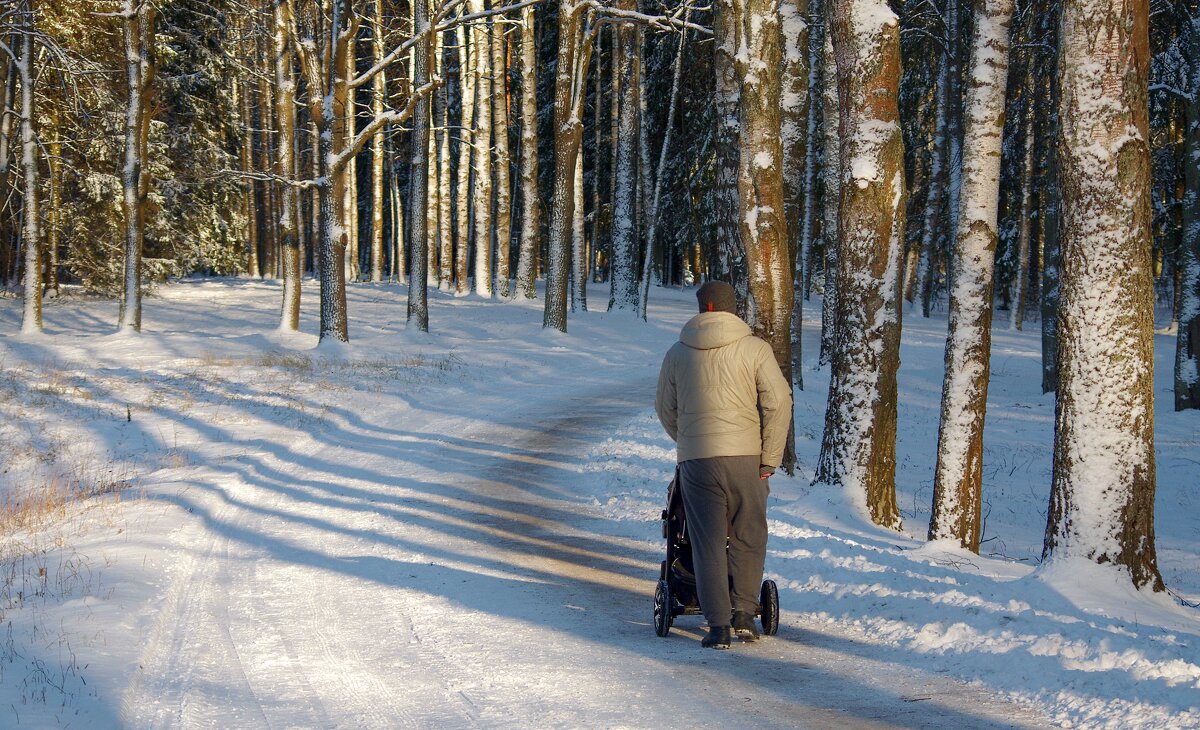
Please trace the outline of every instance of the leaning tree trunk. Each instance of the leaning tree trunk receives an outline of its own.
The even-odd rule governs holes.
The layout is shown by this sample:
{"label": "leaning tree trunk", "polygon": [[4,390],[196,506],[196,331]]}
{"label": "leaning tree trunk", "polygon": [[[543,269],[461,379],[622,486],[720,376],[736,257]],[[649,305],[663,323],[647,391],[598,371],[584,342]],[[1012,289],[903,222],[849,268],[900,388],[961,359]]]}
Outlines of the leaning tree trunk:
{"label": "leaning tree trunk", "polygon": [[[780,27],[780,0],[743,0],[742,44],[746,52],[738,56],[737,70],[742,83],[740,98],[740,149],[737,184],[740,207],[740,239],[744,247],[755,334],[770,344],[777,362],[787,382],[791,384],[791,321],[793,302],[793,269],[789,246],[784,177],[784,153],[781,112],[783,51]],[[788,433],[783,465],[789,474],[795,470],[794,434]]]}
{"label": "leaning tree trunk", "polygon": [[150,117],[148,96],[154,70],[152,56],[154,37],[154,6],[149,0],[126,0],[124,10],[124,35],[128,93],[126,115],[122,205],[125,223],[125,251],[124,286],[120,312],[120,330],[125,331],[141,331],[141,294],[142,260],[144,243],[145,203],[148,194],[147,153]]}
{"label": "leaning tree trunk", "polygon": [[540,197],[538,186],[537,83],[537,50],[534,8],[530,6],[522,9],[520,54],[521,84],[521,222],[517,276],[517,292],[522,299],[536,299],[536,260],[540,225]]}
{"label": "leaning tree trunk", "polygon": [[[1174,373],[1174,410],[1200,409],[1200,208],[1200,99],[1200,49],[1196,50],[1192,66],[1193,89],[1185,107],[1185,122],[1186,128],[1184,160],[1185,195],[1183,203],[1183,237],[1180,255],[1180,300]],[[1200,38],[1200,17],[1191,21],[1193,37]]]}
{"label": "leaning tree trunk", "polygon": [[33,63],[33,39],[34,33],[32,0],[27,0],[24,9],[27,24],[20,35],[20,59],[18,63],[21,86],[21,115],[22,166],[24,171],[23,204],[23,229],[22,236],[25,249],[25,272],[22,332],[31,334],[42,331],[42,280],[39,190],[39,173],[35,124],[35,97]]}
{"label": "leaning tree trunk", "polygon": [[957,228],[952,267],[956,273],[950,291],[949,316],[932,514],[929,529],[929,539],[956,539],[962,547],[978,553],[980,543],[984,421],[989,380],[993,285],[998,228],[1001,153],[1005,111],[1009,34],[1014,0],[976,0],[976,18],[965,124],[961,216]]}
{"label": "leaning tree trunk", "polygon": [[1135,585],[1164,589],[1156,562],[1153,515],[1155,488],[1154,412],[1154,304],[1151,249],[1150,162],[1147,96],[1149,49],[1148,0],[1064,0],[1059,78],[1061,98],[1062,269],[1059,326],[1059,381],[1056,404],[1053,482],[1044,549],[1044,559],[1080,558],[1124,567]]}
{"label": "leaning tree trunk", "polygon": [[837,272],[838,342],[834,347],[826,421],[815,481],[843,486],[856,500],[863,500],[873,523],[898,530],[901,523],[895,492],[896,385],[900,340],[899,281],[905,205],[903,145],[897,104],[900,69],[899,22],[884,0],[850,0],[834,5],[831,26],[840,103],[841,155],[840,163],[841,191]]}
{"label": "leaning tree trunk", "polygon": [[282,187],[282,203],[279,221],[280,240],[283,260],[283,298],[281,312],[280,329],[298,331],[301,299],[301,267],[299,237],[296,212],[299,206],[299,189],[286,181],[296,178],[295,147],[294,142],[296,123],[295,85],[293,56],[289,29],[294,26],[294,17],[290,0],[274,0],[274,30],[273,37],[275,58],[276,108],[278,130],[277,149],[277,175],[285,182]]}

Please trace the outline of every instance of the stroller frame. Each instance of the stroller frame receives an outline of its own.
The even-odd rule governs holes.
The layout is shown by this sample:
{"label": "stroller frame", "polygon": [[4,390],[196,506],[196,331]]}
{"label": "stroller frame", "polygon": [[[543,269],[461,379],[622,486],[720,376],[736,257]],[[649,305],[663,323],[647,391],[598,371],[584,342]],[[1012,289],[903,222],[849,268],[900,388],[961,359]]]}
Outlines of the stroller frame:
{"label": "stroller frame", "polygon": [[[683,615],[697,615],[702,614],[692,564],[692,549],[688,537],[687,523],[680,485],[680,474],[678,466],[668,488],[666,508],[661,512],[662,534],[666,542],[666,555],[660,566],[660,572],[654,598],[654,624],[656,634],[662,638],[668,635],[676,617]],[[778,590],[774,580],[766,579],[762,584],[756,612],[765,635],[775,635],[778,630],[779,617]]]}

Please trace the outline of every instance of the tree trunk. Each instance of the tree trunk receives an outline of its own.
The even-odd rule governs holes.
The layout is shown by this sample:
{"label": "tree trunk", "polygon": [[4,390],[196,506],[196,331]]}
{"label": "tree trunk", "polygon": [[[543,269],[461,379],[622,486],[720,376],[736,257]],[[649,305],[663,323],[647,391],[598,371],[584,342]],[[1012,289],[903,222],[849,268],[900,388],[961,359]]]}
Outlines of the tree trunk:
{"label": "tree trunk", "polygon": [[949,319],[933,502],[929,539],[957,539],[962,547],[978,553],[980,542],[984,422],[989,378],[993,288],[1000,188],[1000,164],[1004,124],[1009,32],[1014,0],[976,0],[976,17],[963,149],[968,152],[963,161],[962,210],[953,251],[953,270],[957,272],[950,290]]}
{"label": "tree trunk", "polygon": [[495,192],[496,214],[494,224],[496,237],[495,274],[499,297],[508,298],[510,293],[511,197],[509,134],[508,87],[506,41],[505,25],[498,19],[494,27],[491,47],[493,88],[492,103],[494,144],[496,152],[495,167]]}
{"label": "tree trunk", "polygon": [[1124,567],[1136,586],[1164,590],[1156,562],[1153,515],[1155,482],[1153,358],[1154,306],[1151,248],[1150,164],[1147,96],[1149,45],[1147,0],[1064,0],[1063,7],[1060,72],[1062,196],[1063,205],[1059,385],[1056,405],[1053,481],[1043,559],[1080,558]]}
{"label": "tree trunk", "polygon": [[20,59],[18,63],[21,89],[21,114],[22,167],[24,172],[23,203],[23,238],[25,272],[22,332],[27,334],[38,333],[43,330],[42,303],[42,278],[39,188],[39,174],[36,132],[33,37],[35,33],[33,0],[25,0],[23,11],[25,15],[25,26],[20,36]]}
{"label": "tree trunk", "polygon": [[63,129],[58,109],[52,105],[48,115],[53,136],[48,145],[49,157],[49,180],[46,241],[47,262],[44,291],[59,294],[59,251],[61,243],[62,148]]}
{"label": "tree trunk", "polygon": [[[821,340],[819,362],[823,365],[831,363],[837,344],[837,334],[839,327],[837,300],[837,266],[839,241],[839,207],[841,195],[841,151],[839,127],[839,107],[835,60],[833,54],[832,37],[827,26],[824,33],[822,73],[823,137],[823,199],[822,224],[824,281]],[[826,6],[824,16],[828,19],[832,9]]]}
{"label": "tree trunk", "polygon": [[[410,327],[414,324],[422,332],[429,332],[429,319],[427,295],[428,277],[428,254],[427,217],[425,213],[428,205],[429,125],[430,116],[428,98],[422,95],[413,111],[412,124],[411,172],[409,206],[409,217],[411,229],[411,257],[407,317]],[[431,51],[429,5],[427,0],[416,0],[412,3],[413,29],[418,39],[412,51],[413,89],[419,89],[428,81]]]}
{"label": "tree trunk", "polygon": [[[1174,372],[1174,410],[1200,409],[1200,208],[1200,141],[1200,49],[1196,49],[1191,65],[1192,83],[1191,95],[1185,106],[1184,174],[1185,190],[1182,212],[1182,243],[1180,252],[1179,291],[1179,315]],[[1200,39],[1200,19],[1192,19],[1190,33]]]}
{"label": "tree trunk", "polygon": [[843,486],[857,500],[865,500],[865,508],[874,523],[898,530],[901,522],[895,494],[896,374],[899,363],[900,316],[898,283],[905,211],[902,142],[897,103],[900,69],[898,20],[883,0],[857,0],[834,5],[831,26],[840,103],[841,154],[840,165],[841,191],[837,271],[838,343],[834,345],[826,421],[815,481]]}
{"label": "tree trunk", "polygon": [[520,298],[536,299],[536,263],[540,225],[540,193],[538,189],[537,80],[537,49],[534,8],[530,6],[521,10],[521,36],[520,57],[521,79],[521,222],[517,279],[517,291]]}
{"label": "tree trunk", "polygon": [[[615,26],[617,54],[621,62],[616,68],[620,78],[618,85],[618,120],[613,194],[612,257],[610,264],[610,291],[609,310],[639,312],[637,267],[640,248],[636,222],[638,183],[639,105],[638,93],[640,86],[636,29],[627,23]],[[624,9],[632,9],[637,6],[625,0]]]}
{"label": "tree trunk", "polygon": [[817,111],[821,105],[811,97],[819,88],[819,47],[814,49],[813,38],[822,36],[808,21],[820,11],[819,3],[810,4],[805,0],[784,0],[780,8],[792,8],[784,16],[786,64],[784,70],[785,158],[784,178],[789,197],[788,230],[793,242],[794,303],[791,322],[793,385],[803,390],[802,343],[803,303],[808,291],[808,258],[811,250],[816,200]]}
{"label": "tree trunk", "polygon": [[[443,126],[437,136],[439,149],[438,156],[437,197],[441,230],[439,239],[440,243],[438,283],[439,289],[446,292],[453,290],[454,259],[453,202],[451,196],[453,181],[451,164],[449,92],[447,86],[443,85],[438,91],[435,113],[435,119]],[[439,41],[438,62],[445,66],[445,38],[444,33],[439,32]]]}
{"label": "tree trunk", "polygon": [[125,247],[124,286],[120,312],[120,330],[125,331],[141,331],[141,285],[145,203],[148,192],[149,176],[146,171],[148,138],[150,121],[148,94],[153,77],[154,7],[148,0],[124,0],[124,34],[128,93],[126,115],[122,205],[125,224]]}
{"label": "tree trunk", "polygon": [[[455,293],[460,296],[469,293],[470,285],[468,269],[471,232],[470,215],[472,156],[475,136],[474,127],[476,86],[473,68],[478,48],[472,48],[469,40],[473,35],[464,24],[457,27],[461,109],[462,113],[459,135],[458,187],[457,192],[457,232],[455,266]],[[473,150],[476,155],[481,154],[479,150]]]}
{"label": "tree trunk", "polygon": [[[359,253],[357,159],[356,154],[346,162],[342,177],[344,235],[346,236],[345,260],[345,278],[351,281],[357,281],[360,274]],[[345,139],[353,139],[356,133],[356,123],[355,90],[347,88],[343,105]],[[352,79],[356,73],[356,55],[357,51],[356,32],[347,38],[342,77],[347,80]],[[336,147],[335,152],[340,151],[341,147]]]}
{"label": "tree trunk", "polygon": [[742,47],[743,0],[717,0],[713,6],[715,93],[714,107],[716,116],[716,177],[713,191],[714,227],[718,245],[720,270],[716,276],[731,283],[737,297],[739,313],[745,318],[748,314],[749,287],[744,248],[740,239],[738,188],[739,158],[739,117],[741,85],[736,66],[736,59]]}
{"label": "tree trunk", "polygon": [[[780,0],[743,0],[742,46],[746,51],[737,59],[737,71],[741,82],[739,125],[741,131],[738,176],[740,236],[747,265],[749,294],[753,313],[752,324],[755,334],[770,344],[777,363],[788,383],[792,383],[791,334],[794,282],[792,258],[790,254],[784,174],[784,151],[781,112],[783,51],[780,23]],[[794,439],[789,433],[782,466],[791,474],[795,464]]]}
{"label": "tree trunk", "polygon": [[[476,294],[487,299],[493,297],[492,276],[493,253],[492,244],[492,191],[493,177],[491,159],[492,100],[493,94],[490,29],[485,21],[478,21],[471,27],[473,68],[476,88],[476,111],[473,204],[475,249],[474,286]],[[484,10],[483,0],[469,0],[468,5],[471,12],[480,12]]]}
{"label": "tree trunk", "polygon": [[[384,160],[385,156],[384,143],[387,129],[376,134],[372,141],[372,188],[371,247],[370,251],[371,261],[371,281],[377,283],[383,281],[384,253]],[[372,40],[373,59],[376,65],[381,64],[384,58],[384,33],[382,0],[373,0]],[[386,72],[381,72],[375,75],[372,92],[372,112],[377,117],[384,113],[386,90]]]}
{"label": "tree trunk", "polygon": [[1019,331],[1023,329],[1028,289],[1032,226],[1032,193],[1033,189],[1035,140],[1033,126],[1033,103],[1027,103],[1025,113],[1025,150],[1020,182],[1020,199],[1016,261],[1016,272],[1009,296],[1010,304],[1010,322],[1011,328]]}
{"label": "tree trunk", "polygon": [[[283,181],[297,178],[297,168],[294,155],[296,119],[294,64],[289,30],[295,23],[290,0],[274,0],[274,32],[273,37],[275,58],[276,113],[278,126],[277,153],[277,174]],[[299,191],[294,185],[284,184],[281,191],[282,203],[279,220],[283,265],[283,296],[280,329],[294,331],[299,329],[301,291],[301,268],[299,238],[296,213],[299,205]]]}

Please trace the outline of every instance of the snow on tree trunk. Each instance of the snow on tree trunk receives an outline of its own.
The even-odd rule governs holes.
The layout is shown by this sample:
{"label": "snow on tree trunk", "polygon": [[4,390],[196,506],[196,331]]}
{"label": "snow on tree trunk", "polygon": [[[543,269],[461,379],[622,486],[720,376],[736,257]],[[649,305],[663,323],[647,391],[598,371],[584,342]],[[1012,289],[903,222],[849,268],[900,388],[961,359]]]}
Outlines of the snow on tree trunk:
{"label": "snow on tree trunk", "polygon": [[53,136],[48,146],[49,179],[46,242],[46,251],[47,255],[45,291],[59,293],[58,269],[59,265],[59,248],[61,244],[62,156],[62,144],[63,130],[57,107],[51,106],[49,113],[50,126]]}
{"label": "snow on tree trunk", "polygon": [[479,52],[477,48],[471,48],[473,35],[464,23],[457,27],[461,110],[462,114],[459,132],[459,158],[458,167],[456,252],[455,259],[455,292],[459,297],[470,292],[469,269],[469,252],[471,235],[470,216],[472,157],[475,137],[474,129],[476,85],[473,69],[474,60],[473,56]]}
{"label": "snow on tree trunk", "polygon": [[[1174,410],[1200,409],[1200,207],[1200,105],[1200,49],[1197,50],[1190,68],[1192,80],[1191,95],[1185,106],[1185,118],[1184,169],[1185,191],[1182,209],[1183,217],[1179,284],[1180,300],[1174,372]],[[1200,17],[1191,20],[1193,37],[1200,38]]]}
{"label": "snow on tree trunk", "polygon": [[748,285],[744,249],[740,240],[739,204],[738,199],[740,81],[735,62],[742,49],[741,24],[743,19],[742,0],[718,0],[713,5],[715,92],[714,106],[716,117],[716,178],[713,191],[714,227],[719,256],[717,278],[727,280],[735,289],[740,313],[745,315],[748,302]]}
{"label": "snow on tree trunk", "polygon": [[[1062,262],[1062,252],[1060,235],[1061,191],[1058,170],[1058,156],[1056,144],[1052,142],[1046,144],[1045,172],[1040,197],[1041,212],[1039,216],[1042,269],[1040,293],[1041,297],[1040,305],[1042,352],[1042,393],[1057,391],[1059,367],[1058,363],[1059,341],[1058,331],[1061,285],[1060,274]],[[1057,84],[1054,78],[1057,73],[1047,73],[1045,78],[1046,96],[1057,99]],[[1051,117],[1047,134],[1052,141],[1058,137],[1058,122],[1056,117]]]}
{"label": "snow on tree trunk", "polygon": [[[638,300],[638,255],[640,248],[636,221],[638,184],[639,105],[638,94],[640,85],[636,30],[627,23],[615,27],[617,56],[621,61],[615,68],[619,75],[618,106],[618,125],[617,129],[612,231],[612,259],[610,263],[610,289],[609,310],[640,312]],[[634,9],[635,5],[626,1],[625,9]]]}
{"label": "snow on tree trunk", "polygon": [[789,366],[795,386],[802,389],[802,330],[804,273],[803,264],[807,250],[803,230],[802,213],[805,191],[802,186],[808,180],[806,167],[810,162],[805,153],[811,146],[809,139],[810,81],[807,55],[809,31],[806,15],[808,11],[807,0],[781,0],[779,4],[783,43],[782,91],[781,100],[783,150],[783,177],[785,196],[785,223],[788,236],[788,251],[791,264],[792,294],[793,301],[789,327],[790,347]]}
{"label": "snow on tree trunk", "polygon": [[960,217],[952,252],[955,275],[950,292],[949,319],[932,512],[929,539],[956,539],[965,548],[978,553],[980,540],[984,424],[990,367],[993,279],[998,231],[1001,153],[1008,65],[1008,41],[1014,0],[977,0],[972,65],[967,97]]}
{"label": "snow on tree trunk", "polygon": [[[492,189],[493,177],[491,159],[492,100],[493,94],[490,29],[487,21],[476,21],[472,26],[472,52],[476,97],[476,107],[473,207],[475,250],[474,286],[476,294],[482,297],[491,298],[493,294],[492,279]],[[469,0],[468,7],[471,13],[484,11],[484,0]]]}
{"label": "snow on tree trunk", "polygon": [[[783,50],[780,15],[780,0],[743,0],[742,47],[746,50],[737,58],[737,72],[742,81],[740,100],[740,148],[738,174],[738,188],[740,207],[740,238],[745,252],[754,333],[771,345],[776,361],[788,383],[792,382],[791,334],[794,282],[792,258],[790,254],[784,178],[784,145],[782,135],[782,84]],[[795,464],[794,439],[790,433],[785,448],[783,467],[791,474]]]}
{"label": "snow on tree trunk", "polygon": [[[359,258],[357,170],[357,156],[352,156],[347,162],[342,173],[342,204],[343,228],[346,239],[345,258],[345,278],[351,281],[357,281],[360,273]],[[352,139],[356,133],[356,121],[355,90],[347,90],[343,106],[345,139]],[[344,65],[342,76],[347,81],[355,76],[357,47],[356,32],[346,40],[346,49],[343,61]],[[341,150],[340,146],[334,149],[336,153]]]}
{"label": "snow on tree trunk", "polygon": [[[451,165],[450,117],[448,89],[444,83],[439,87],[435,101],[435,121],[441,128],[436,136],[438,140],[436,194],[440,224],[438,266],[438,289],[447,292],[453,290],[454,263],[453,201],[451,195],[453,184]],[[439,31],[437,61],[444,70],[445,64],[445,34]],[[445,79],[444,72],[440,77]]]}
{"label": "snow on tree trunk", "polygon": [[1156,563],[1153,518],[1155,483],[1153,364],[1154,311],[1151,248],[1150,168],[1147,95],[1149,48],[1147,0],[1064,0],[1059,78],[1061,106],[1062,262],[1059,325],[1059,381],[1056,406],[1053,481],[1043,559],[1080,558],[1126,568],[1135,585],[1164,589]]}
{"label": "snow on tree trunk", "polygon": [[[429,332],[429,319],[427,295],[429,262],[428,253],[429,246],[427,209],[429,204],[428,169],[432,163],[428,155],[430,136],[430,105],[426,96],[416,102],[412,116],[410,201],[411,253],[407,315],[407,323],[423,332]],[[432,50],[428,0],[418,0],[412,4],[413,29],[418,39],[413,50],[411,63],[414,89],[423,87],[429,80]]]}
{"label": "snow on tree trunk", "polygon": [[[243,184],[243,202],[246,224],[246,258],[247,274],[257,279],[260,275],[258,255],[258,238],[257,211],[255,205],[255,186],[253,182],[248,181]],[[254,173],[252,120],[250,108],[250,91],[248,86],[241,87],[234,81],[235,95],[238,89],[242,89],[240,108],[242,131],[242,171],[246,173]]]}
{"label": "snow on tree trunk", "polygon": [[[832,37],[827,26],[824,33],[822,73],[823,139],[824,162],[823,167],[823,193],[822,228],[824,259],[824,285],[822,317],[821,346],[818,361],[823,365],[831,363],[836,345],[836,336],[839,324],[837,317],[837,265],[839,217],[839,208],[841,193],[839,107],[835,60],[833,56]],[[829,18],[831,10],[827,6],[824,17]]]}
{"label": "snow on tree trunk", "polygon": [[499,296],[507,298],[510,294],[511,198],[509,135],[509,92],[507,80],[506,25],[497,20],[494,28],[491,48],[493,87],[493,133],[495,140],[496,159],[495,164],[495,190],[496,210],[495,227],[496,243],[495,270]]}
{"label": "snow on tree trunk", "polygon": [[141,331],[141,280],[145,217],[145,201],[148,194],[147,153],[150,118],[148,95],[154,72],[152,54],[154,39],[154,6],[147,0],[125,0],[123,11],[124,41],[128,93],[126,110],[124,164],[122,175],[123,193],[122,206],[125,224],[125,250],[124,285],[120,311],[120,330],[125,331]]}
{"label": "snow on tree trunk", "polygon": [[841,486],[858,501],[876,524],[898,530],[901,522],[895,492],[896,381],[900,340],[899,279],[904,209],[903,149],[897,103],[900,72],[899,22],[884,0],[852,0],[834,5],[830,27],[837,67],[841,138],[840,174],[841,180],[837,264],[837,342],[833,347],[828,408],[815,482]]}
{"label": "snow on tree trunk", "polygon": [[[275,62],[276,110],[278,130],[276,172],[281,179],[289,180],[297,178],[294,141],[296,124],[295,85],[293,55],[289,30],[295,23],[291,2],[278,0],[274,4],[274,19],[273,38]],[[282,199],[279,224],[283,263],[283,297],[281,309],[280,330],[298,330],[301,298],[301,268],[299,238],[296,215],[299,205],[299,191],[294,185],[284,184],[281,191]]]}
{"label": "snow on tree trunk", "polygon": [[[944,199],[948,192],[947,156],[949,107],[948,90],[950,82],[949,70],[950,62],[948,56],[943,58],[937,79],[937,111],[933,139],[930,151],[930,164],[919,258],[916,275],[916,280],[919,287],[922,315],[928,318],[931,313],[934,294],[935,268],[939,260],[940,239],[944,228],[940,222],[941,216],[945,209]],[[946,0],[951,4],[956,0]]]}
{"label": "snow on tree trunk", "polygon": [[[35,33],[32,3],[27,1],[22,9],[26,16],[26,23],[20,35],[20,58],[17,64],[19,70],[21,87],[21,122],[22,166],[24,174],[23,201],[23,237],[25,274],[22,332],[28,334],[41,332],[43,328],[42,313],[42,279],[39,189],[39,175],[35,121],[35,106],[33,37]],[[141,329],[139,320],[134,329]]]}
{"label": "snow on tree trunk", "polygon": [[537,84],[537,50],[534,8],[530,6],[521,10],[521,35],[520,56],[521,82],[521,140],[520,144],[521,164],[521,222],[517,279],[517,292],[520,298],[536,299],[536,272],[535,261],[538,248],[538,237],[540,226],[540,195],[538,187]]}
{"label": "snow on tree trunk", "polygon": [[587,311],[588,242],[585,235],[583,155],[583,144],[577,150],[573,189],[574,201],[572,225],[572,244],[571,248],[572,264],[572,311]]}

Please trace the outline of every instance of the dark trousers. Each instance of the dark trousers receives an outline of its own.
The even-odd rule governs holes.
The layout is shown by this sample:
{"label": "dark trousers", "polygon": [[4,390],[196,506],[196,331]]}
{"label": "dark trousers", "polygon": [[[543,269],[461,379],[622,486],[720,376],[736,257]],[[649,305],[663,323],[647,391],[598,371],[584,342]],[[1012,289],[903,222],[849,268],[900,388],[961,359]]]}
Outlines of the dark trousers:
{"label": "dark trousers", "polygon": [[710,626],[728,626],[733,610],[752,613],[756,611],[763,576],[767,536],[766,514],[768,490],[767,480],[759,480],[759,456],[736,456],[688,460],[680,464],[682,495],[691,545],[701,607]]}

